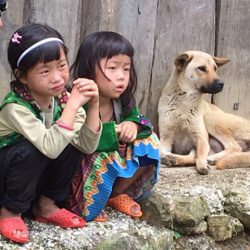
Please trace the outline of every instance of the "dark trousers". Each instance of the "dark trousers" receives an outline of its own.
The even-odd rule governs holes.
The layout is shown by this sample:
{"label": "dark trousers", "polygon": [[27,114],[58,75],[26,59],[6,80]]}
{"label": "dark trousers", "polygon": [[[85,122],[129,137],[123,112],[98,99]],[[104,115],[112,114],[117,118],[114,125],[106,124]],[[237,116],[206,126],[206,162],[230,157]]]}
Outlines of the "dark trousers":
{"label": "dark trousers", "polygon": [[14,213],[23,213],[29,209],[33,201],[43,195],[57,202],[55,203],[64,201],[67,197],[73,176],[77,166],[80,166],[84,154],[70,144],[65,149],[56,159],[50,159],[44,155],[27,140],[23,140],[17,144],[0,149],[0,207],[4,207]]}

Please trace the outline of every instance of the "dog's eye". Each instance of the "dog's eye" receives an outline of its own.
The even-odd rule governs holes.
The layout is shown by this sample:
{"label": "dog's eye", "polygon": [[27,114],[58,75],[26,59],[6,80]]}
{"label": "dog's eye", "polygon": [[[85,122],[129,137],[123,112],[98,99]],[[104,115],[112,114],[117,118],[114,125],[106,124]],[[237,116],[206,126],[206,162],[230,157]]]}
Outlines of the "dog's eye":
{"label": "dog's eye", "polygon": [[201,71],[206,72],[206,67],[204,66],[200,66],[197,68]]}

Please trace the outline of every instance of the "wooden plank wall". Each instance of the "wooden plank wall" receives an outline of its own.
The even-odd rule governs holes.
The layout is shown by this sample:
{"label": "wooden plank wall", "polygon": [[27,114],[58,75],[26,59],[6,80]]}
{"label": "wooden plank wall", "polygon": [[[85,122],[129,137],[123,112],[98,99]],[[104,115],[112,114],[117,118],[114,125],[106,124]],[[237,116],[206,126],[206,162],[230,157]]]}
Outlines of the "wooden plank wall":
{"label": "wooden plank wall", "polygon": [[13,31],[24,23],[37,22],[46,23],[57,29],[64,37],[70,51],[70,62],[72,62],[80,42],[85,35],[100,30],[110,30],[118,32],[128,38],[135,47],[135,59],[139,82],[137,93],[137,102],[142,112],[150,117],[157,131],[158,116],[157,111],[157,104],[162,88],[166,83],[173,66],[173,60],[177,55],[186,50],[200,50],[220,56],[225,56],[231,58],[231,62],[220,69],[221,76],[225,81],[225,89],[223,93],[218,94],[214,97],[215,103],[227,111],[250,118],[250,111],[248,106],[250,94],[249,76],[248,72],[250,56],[249,30],[250,10],[250,0],[113,0],[75,0],[71,1],[65,0],[45,0],[41,1],[33,0],[9,0],[9,8],[3,17],[6,25],[0,32],[0,64],[1,86],[0,99],[7,93],[10,76],[10,72],[6,58],[7,43]]}
{"label": "wooden plank wall", "polygon": [[250,0],[221,0],[220,20],[218,34],[218,55],[227,55],[232,61],[221,69],[221,75],[225,81],[225,85],[223,93],[217,94],[215,97],[215,103],[222,107],[225,111],[239,115],[242,115],[247,118],[250,118],[250,28]]}
{"label": "wooden plank wall", "polygon": [[8,65],[7,58],[7,48],[10,37],[16,28],[20,26],[23,22],[23,11],[24,1],[26,0],[17,0],[13,1],[9,1],[8,3],[9,7],[8,11],[2,13],[2,18],[4,23],[4,27],[0,30],[0,99],[8,92],[9,88],[9,84],[10,80],[11,72]]}

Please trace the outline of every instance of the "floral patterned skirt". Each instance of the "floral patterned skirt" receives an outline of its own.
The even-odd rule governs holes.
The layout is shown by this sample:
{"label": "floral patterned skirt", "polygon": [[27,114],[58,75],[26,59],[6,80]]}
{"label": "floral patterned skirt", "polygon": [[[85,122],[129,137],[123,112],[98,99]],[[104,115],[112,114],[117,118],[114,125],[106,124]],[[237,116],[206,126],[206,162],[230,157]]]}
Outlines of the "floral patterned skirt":
{"label": "floral patterned skirt", "polygon": [[86,155],[80,167],[77,171],[72,182],[72,190],[67,203],[68,208],[74,213],[82,216],[85,220],[90,221],[100,214],[101,210],[104,209],[112,191],[112,187],[117,177],[129,178],[133,176],[138,168],[152,165],[154,166],[153,171],[144,171],[142,175],[130,186],[126,193],[132,198],[137,201],[148,196],[157,181],[160,167],[160,162],[159,141],[157,135],[154,133],[144,139],[136,140],[133,144],[121,145],[119,150],[114,152],[98,152],[88,155]]}

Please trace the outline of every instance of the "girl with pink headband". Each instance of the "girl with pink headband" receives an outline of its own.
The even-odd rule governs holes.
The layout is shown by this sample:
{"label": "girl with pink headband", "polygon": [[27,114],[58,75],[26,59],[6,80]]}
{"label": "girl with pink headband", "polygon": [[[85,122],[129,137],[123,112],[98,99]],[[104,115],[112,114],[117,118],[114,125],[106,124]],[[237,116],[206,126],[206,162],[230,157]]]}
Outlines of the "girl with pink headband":
{"label": "girl with pink headband", "polygon": [[[99,118],[99,97],[97,85],[94,81],[84,78],[79,78],[74,81],[71,95],[64,89],[69,79],[69,70],[67,56],[67,49],[61,36],[58,32],[49,26],[38,24],[32,24],[20,28],[13,34],[8,47],[8,60],[13,73],[14,79],[11,83],[11,90],[6,96],[0,106],[0,234],[15,242],[26,243],[29,239],[29,232],[21,215],[31,209],[35,220],[45,223],[50,223],[65,228],[77,228],[85,226],[85,221],[80,217],[59,206],[66,199],[75,169],[81,162],[85,153],[91,153],[95,151],[98,145],[102,127]],[[89,108],[87,112],[81,107],[88,102]]]}

